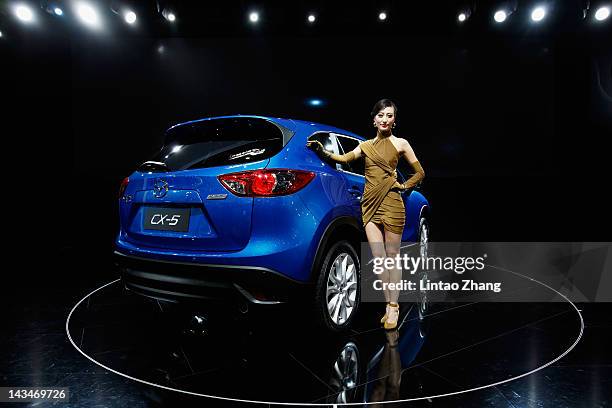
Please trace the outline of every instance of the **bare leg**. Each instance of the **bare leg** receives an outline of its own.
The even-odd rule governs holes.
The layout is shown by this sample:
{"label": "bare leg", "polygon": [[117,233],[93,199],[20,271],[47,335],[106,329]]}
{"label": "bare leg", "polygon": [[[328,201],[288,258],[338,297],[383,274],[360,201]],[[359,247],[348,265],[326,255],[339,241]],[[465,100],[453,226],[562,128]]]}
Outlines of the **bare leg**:
{"label": "bare leg", "polygon": [[[384,231],[385,237],[385,248],[386,256],[394,259],[393,267],[388,269],[389,277],[388,275],[389,282],[400,284],[402,276],[402,269],[396,267],[395,257],[400,253],[401,238],[401,234],[397,234],[387,230]],[[397,303],[399,297],[400,291],[398,288],[393,290],[388,290],[389,293],[386,296],[390,302]]]}
{"label": "bare leg", "polygon": [[[371,251],[374,258],[379,258],[384,259],[386,255],[384,244],[384,237],[383,233],[384,231],[381,227],[369,221],[365,227],[366,234]],[[382,282],[389,282],[389,272],[384,268],[383,274],[379,275]],[[385,301],[389,303],[389,294],[387,290],[384,291]]]}

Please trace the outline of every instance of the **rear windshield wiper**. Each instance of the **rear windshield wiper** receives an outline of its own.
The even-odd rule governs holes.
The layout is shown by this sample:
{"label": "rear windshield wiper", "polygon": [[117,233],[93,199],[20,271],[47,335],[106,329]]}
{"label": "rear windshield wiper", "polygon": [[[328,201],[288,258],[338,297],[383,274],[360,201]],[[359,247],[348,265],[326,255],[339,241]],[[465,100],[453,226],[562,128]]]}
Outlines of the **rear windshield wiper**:
{"label": "rear windshield wiper", "polygon": [[166,164],[162,162],[152,161],[147,161],[138,166],[137,171],[142,172],[168,172],[171,170],[170,169]]}

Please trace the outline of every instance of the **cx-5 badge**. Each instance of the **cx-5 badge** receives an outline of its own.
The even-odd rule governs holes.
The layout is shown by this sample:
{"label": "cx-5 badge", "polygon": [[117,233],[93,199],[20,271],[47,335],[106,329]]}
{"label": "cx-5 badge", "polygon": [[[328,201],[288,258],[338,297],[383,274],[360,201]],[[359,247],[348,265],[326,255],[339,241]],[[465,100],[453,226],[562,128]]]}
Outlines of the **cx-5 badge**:
{"label": "cx-5 badge", "polygon": [[225,199],[227,196],[227,194],[209,194],[207,197],[208,200],[216,200]]}
{"label": "cx-5 badge", "polygon": [[165,196],[167,194],[168,190],[168,184],[165,180],[161,179],[157,179],[154,184],[153,189],[153,195],[157,198],[161,198]]}

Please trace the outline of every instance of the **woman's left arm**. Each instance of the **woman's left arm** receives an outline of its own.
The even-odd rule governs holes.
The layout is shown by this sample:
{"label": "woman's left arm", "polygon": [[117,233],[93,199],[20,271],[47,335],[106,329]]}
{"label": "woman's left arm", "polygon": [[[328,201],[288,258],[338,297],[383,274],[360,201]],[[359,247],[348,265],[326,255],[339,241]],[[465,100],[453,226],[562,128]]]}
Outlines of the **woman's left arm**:
{"label": "woman's left arm", "polygon": [[424,170],[417,158],[412,148],[408,142],[404,139],[400,139],[400,152],[403,156],[413,168],[416,173],[403,183],[396,183],[395,187],[399,187],[401,189],[408,189],[418,184],[422,181],[425,176]]}

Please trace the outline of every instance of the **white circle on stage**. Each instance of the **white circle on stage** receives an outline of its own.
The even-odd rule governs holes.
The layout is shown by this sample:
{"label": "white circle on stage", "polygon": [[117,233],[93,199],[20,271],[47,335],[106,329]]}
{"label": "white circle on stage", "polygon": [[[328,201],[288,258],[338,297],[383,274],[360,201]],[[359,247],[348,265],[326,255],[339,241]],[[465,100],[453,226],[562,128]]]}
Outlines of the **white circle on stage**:
{"label": "white circle on stage", "polygon": [[108,371],[131,380],[154,387],[187,395],[234,402],[274,405],[297,406],[318,406],[341,405],[346,406],[355,405],[383,404],[388,403],[407,402],[423,400],[427,400],[463,394],[496,386],[502,384],[511,382],[535,373],[553,364],[561,359],[571,351],[579,342],[583,335],[584,327],[584,321],[580,311],[573,302],[564,295],[546,284],[530,277],[499,267],[491,265],[486,265],[521,277],[539,284],[558,294],[574,308],[580,321],[580,330],[575,340],[569,348],[552,360],[534,369],[519,375],[485,385],[447,393],[404,399],[374,402],[360,402],[335,404],[265,401],[238,399],[194,392],[166,386],[143,380],[115,370],[97,361],[82,350],[77,346],[69,332],[69,325],[71,317],[75,310],[86,300],[91,296],[107,287],[121,281],[117,279],[97,288],[89,293],[76,303],[67,316],[65,328],[67,336],[70,342],[76,350],[89,360],[100,367]]}

